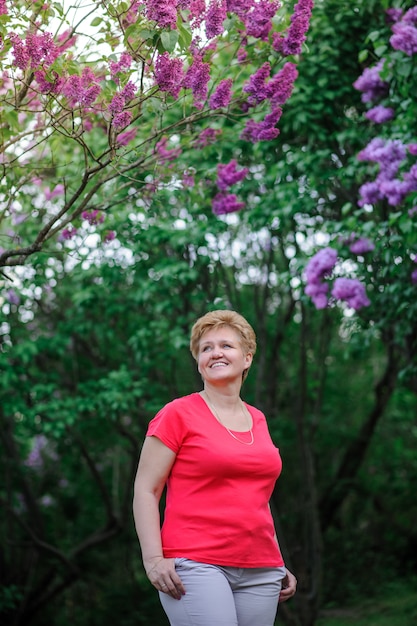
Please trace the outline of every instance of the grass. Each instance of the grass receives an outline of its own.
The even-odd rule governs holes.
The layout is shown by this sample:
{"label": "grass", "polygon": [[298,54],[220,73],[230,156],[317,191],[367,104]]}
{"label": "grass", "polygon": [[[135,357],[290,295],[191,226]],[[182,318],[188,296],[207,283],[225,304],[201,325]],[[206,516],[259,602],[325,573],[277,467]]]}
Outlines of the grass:
{"label": "grass", "polygon": [[347,607],[343,609],[326,609],[321,612],[320,618],[314,626],[417,626],[417,587],[416,580],[414,586],[407,586],[407,590],[398,584],[391,585],[387,588],[386,593],[375,599],[363,601],[360,605],[352,607]]}

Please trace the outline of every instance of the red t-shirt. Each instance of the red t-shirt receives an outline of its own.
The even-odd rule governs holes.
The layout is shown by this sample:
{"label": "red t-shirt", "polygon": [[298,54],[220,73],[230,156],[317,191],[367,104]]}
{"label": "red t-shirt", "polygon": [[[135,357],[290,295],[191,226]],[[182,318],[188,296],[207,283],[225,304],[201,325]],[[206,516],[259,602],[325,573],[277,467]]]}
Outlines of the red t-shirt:
{"label": "red t-shirt", "polygon": [[[213,415],[200,394],[194,393],[170,402],[161,409],[149,424],[147,436],[156,436],[177,455],[167,482],[166,506],[162,528],[163,553],[166,558],[185,557],[196,561],[234,567],[279,567],[285,565],[274,535],[274,526],[268,502],[282,467],[279,451],[272,442],[264,414],[254,407],[245,404],[253,419],[253,445],[247,445],[235,440]],[[250,433],[234,433],[243,441],[250,441]]]}

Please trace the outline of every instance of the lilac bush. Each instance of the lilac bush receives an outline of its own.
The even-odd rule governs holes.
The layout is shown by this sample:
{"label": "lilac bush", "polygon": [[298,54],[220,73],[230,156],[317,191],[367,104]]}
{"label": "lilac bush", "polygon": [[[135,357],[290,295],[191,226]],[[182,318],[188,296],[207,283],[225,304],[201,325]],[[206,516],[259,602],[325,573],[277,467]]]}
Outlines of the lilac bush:
{"label": "lilac bush", "polygon": [[[139,196],[152,188],[155,193],[174,180],[181,181],[196,146],[203,148],[212,141],[230,142],[229,136],[252,142],[274,140],[279,134],[278,123],[297,77],[297,62],[307,35],[313,6],[312,0],[298,0],[289,23],[276,15],[285,9],[278,0],[152,0],[143,3],[133,0],[113,6],[81,0],[67,14],[61,5],[28,3],[23,0],[0,0],[0,106],[6,122],[0,156],[3,177],[9,193],[0,192],[0,233],[3,237],[0,265],[18,265],[48,244],[65,251],[65,242],[71,241],[71,249],[81,244],[84,231],[82,213],[99,208],[106,221],[95,224],[103,240],[109,230],[108,218],[122,198],[119,176],[131,181],[131,191]],[[213,213],[221,214],[244,207],[245,203],[225,195],[213,199]],[[18,202],[21,222],[11,225],[13,201]],[[170,154],[164,142],[175,135],[179,140]],[[63,192],[51,199],[46,193],[61,183]],[[199,186],[198,172],[194,173],[195,186]],[[33,209],[44,202],[44,211]],[[18,248],[12,243],[16,236],[20,243]]]}

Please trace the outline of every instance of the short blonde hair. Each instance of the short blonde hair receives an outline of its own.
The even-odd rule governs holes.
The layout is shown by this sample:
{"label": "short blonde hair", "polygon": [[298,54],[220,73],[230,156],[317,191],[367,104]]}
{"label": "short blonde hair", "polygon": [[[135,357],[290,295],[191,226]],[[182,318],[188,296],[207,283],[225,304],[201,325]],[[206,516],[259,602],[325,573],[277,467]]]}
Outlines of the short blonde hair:
{"label": "short blonde hair", "polygon": [[[256,351],[256,336],[252,327],[243,316],[236,312],[231,310],[216,310],[207,313],[198,319],[192,327],[190,341],[190,350],[194,359],[198,360],[200,341],[204,333],[210,330],[226,326],[231,328],[238,333],[244,353],[254,355]],[[247,369],[244,373],[244,379],[247,373]]]}

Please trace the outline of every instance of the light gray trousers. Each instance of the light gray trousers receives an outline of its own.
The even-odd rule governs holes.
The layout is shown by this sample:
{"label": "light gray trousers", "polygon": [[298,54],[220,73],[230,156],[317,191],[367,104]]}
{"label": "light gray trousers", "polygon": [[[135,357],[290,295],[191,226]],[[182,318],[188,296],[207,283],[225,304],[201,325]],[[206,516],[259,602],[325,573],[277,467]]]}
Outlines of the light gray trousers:
{"label": "light gray trousers", "polygon": [[273,626],[276,615],[282,580],[286,573],[285,568],[244,568],[226,567],[195,562],[185,558],[176,558],[175,563],[176,570],[186,588],[186,593],[179,601],[162,592],[159,592],[161,603],[168,617],[171,626]]}

